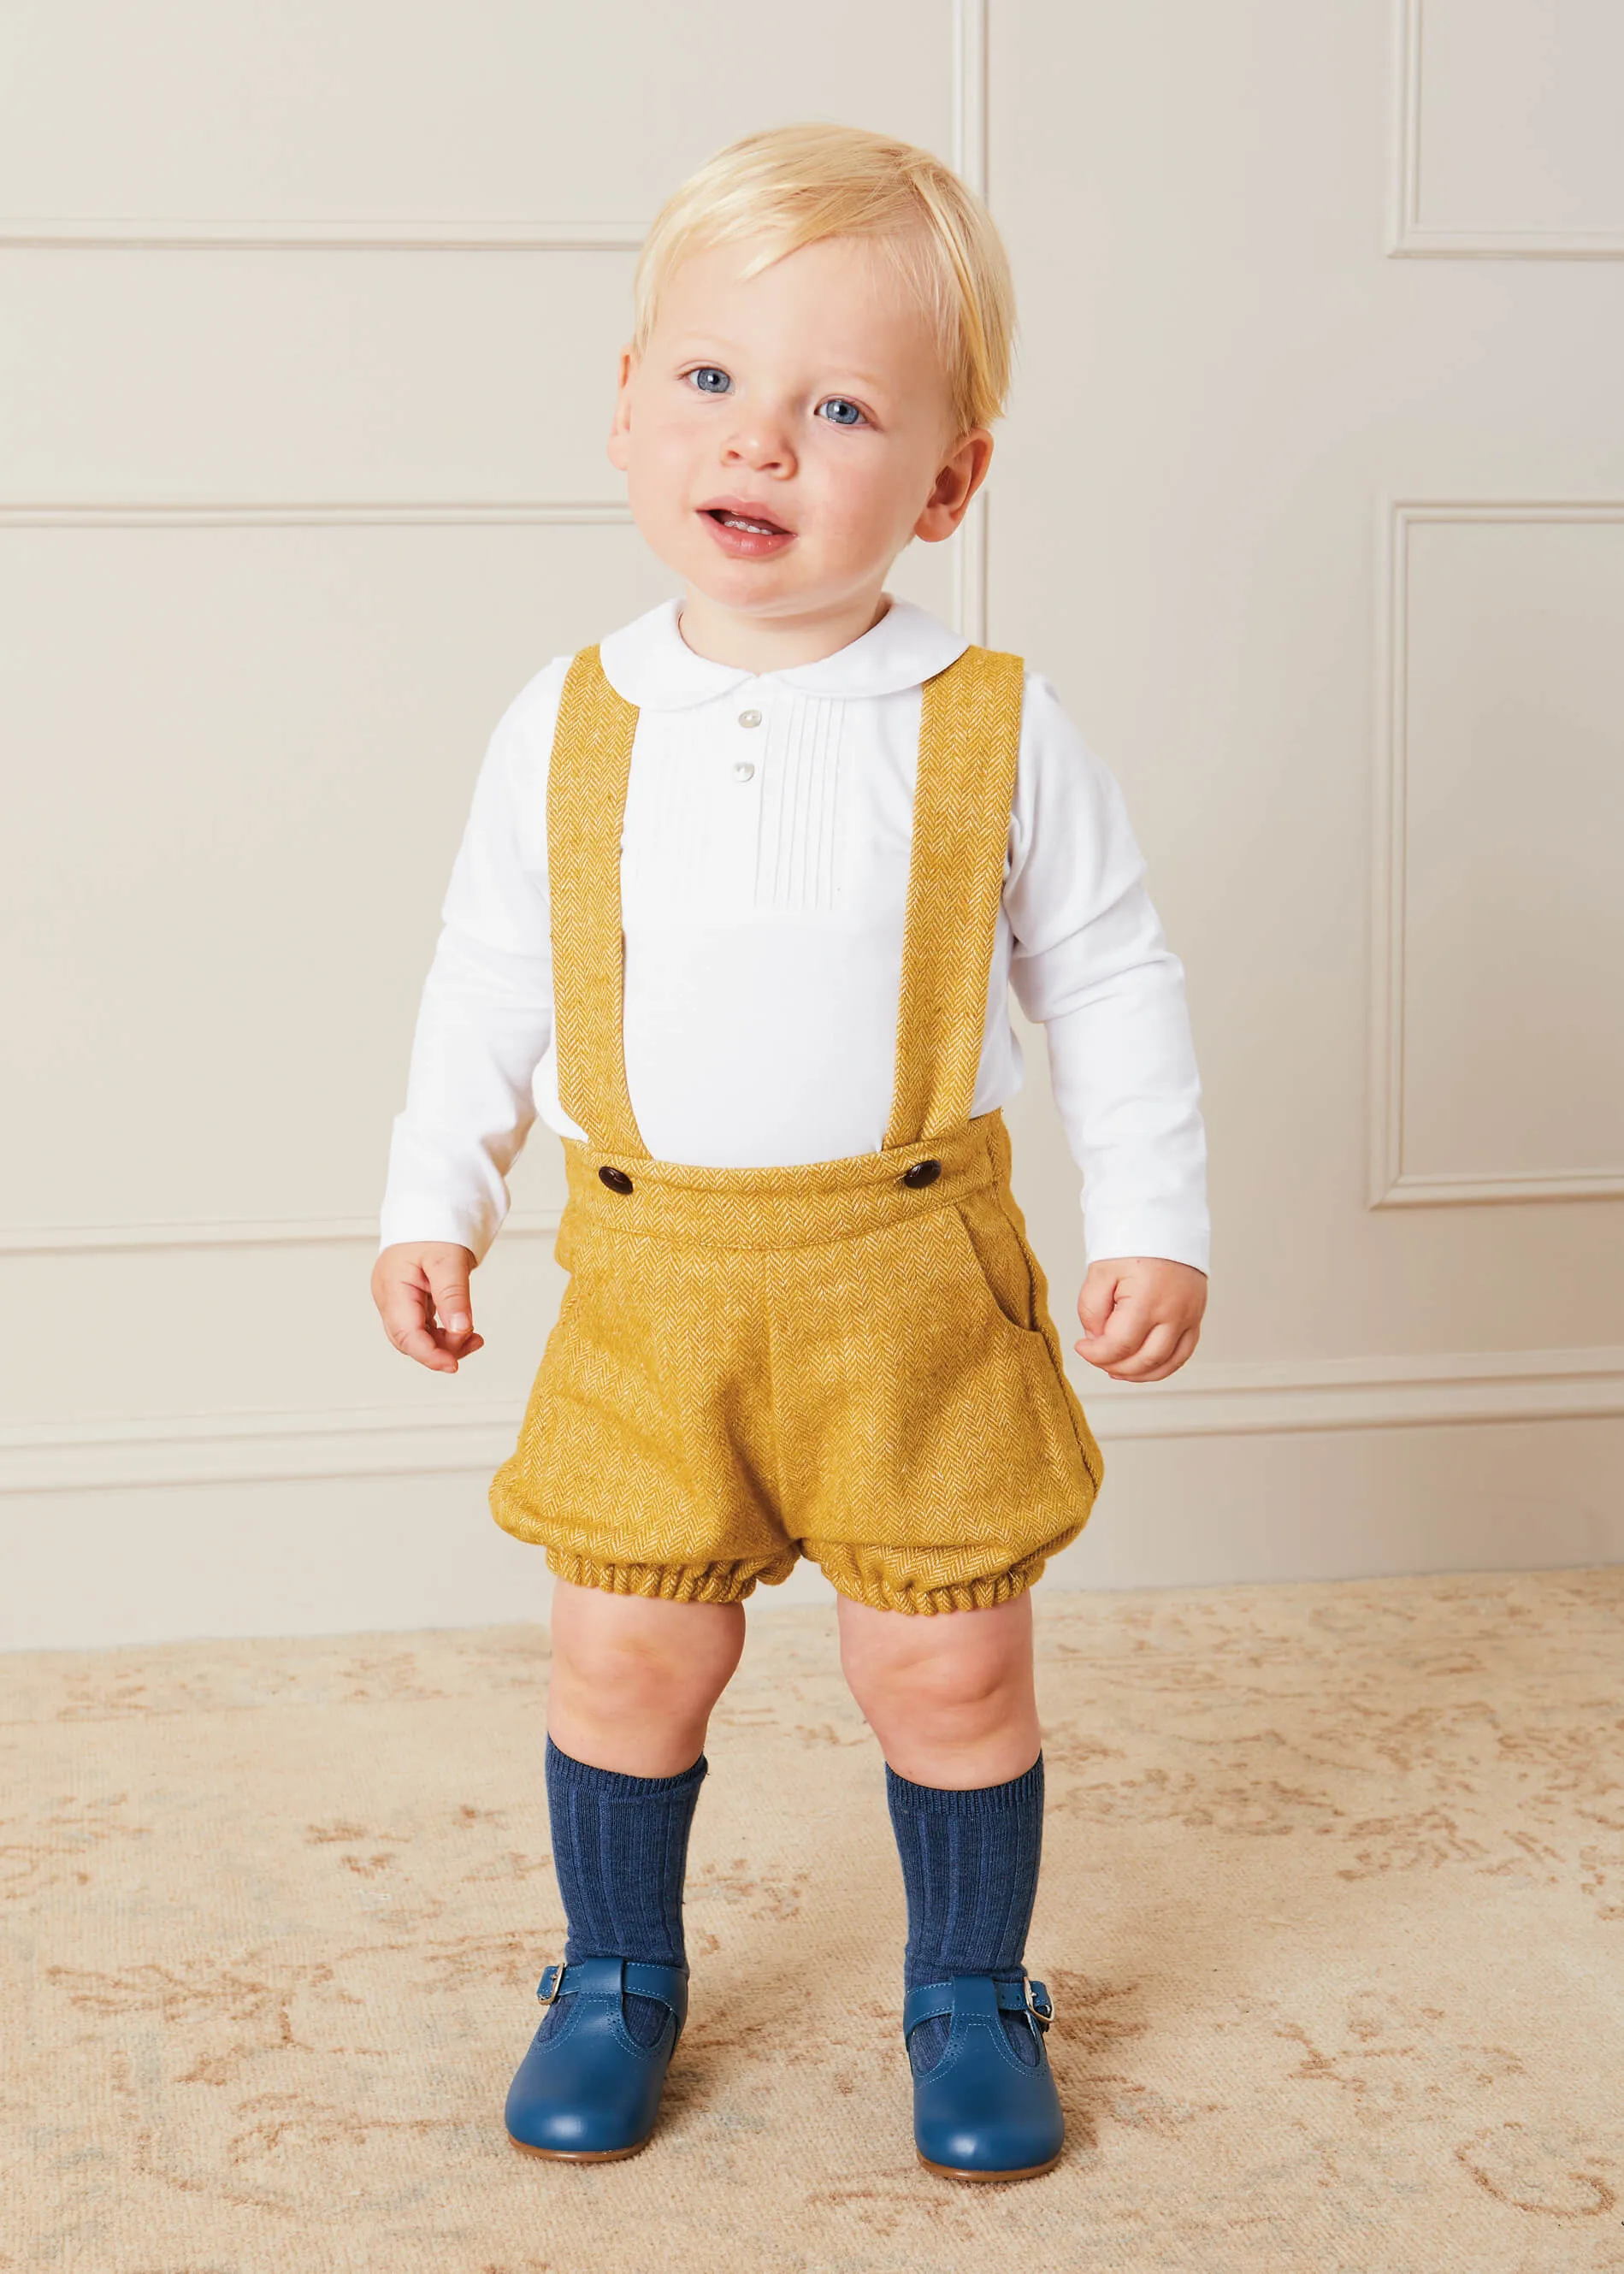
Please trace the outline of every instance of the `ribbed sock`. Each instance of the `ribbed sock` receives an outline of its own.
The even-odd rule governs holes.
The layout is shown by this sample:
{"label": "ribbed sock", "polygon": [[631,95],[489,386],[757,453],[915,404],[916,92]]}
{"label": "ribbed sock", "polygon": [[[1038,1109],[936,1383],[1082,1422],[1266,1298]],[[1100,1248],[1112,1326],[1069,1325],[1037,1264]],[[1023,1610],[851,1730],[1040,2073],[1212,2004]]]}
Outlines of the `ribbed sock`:
{"label": "ribbed sock", "polygon": [[[902,1867],[910,1927],[905,1955],[905,1984],[907,1990],[959,1974],[987,1974],[1011,1983],[1024,1979],[1023,1958],[1036,1889],[1041,1853],[1044,1785],[1041,1751],[1029,1771],[1006,1783],[967,1790],[915,1785],[887,1766],[888,1803]],[[940,2017],[921,2024],[911,2040],[911,2056],[916,2073],[932,2067],[946,2044],[951,2022]],[[1030,2066],[1038,2057],[1030,2026],[1019,2014],[1005,2014],[1002,2020],[1011,2048]]]}
{"label": "ribbed sock", "polygon": [[[638,1777],[590,1766],[562,1752],[548,1736],[545,1767],[554,1867],[567,1920],[566,1962],[607,1956],[679,1967],[685,1959],[682,1909],[688,1836],[698,1794],[708,1765],[703,1754],[688,1770],[672,1777]],[[628,1993],[623,1999],[628,2029],[644,2044],[656,2043],[665,2021],[665,2006]],[[544,2037],[558,2027],[570,2001],[568,1991],[547,2011]]]}

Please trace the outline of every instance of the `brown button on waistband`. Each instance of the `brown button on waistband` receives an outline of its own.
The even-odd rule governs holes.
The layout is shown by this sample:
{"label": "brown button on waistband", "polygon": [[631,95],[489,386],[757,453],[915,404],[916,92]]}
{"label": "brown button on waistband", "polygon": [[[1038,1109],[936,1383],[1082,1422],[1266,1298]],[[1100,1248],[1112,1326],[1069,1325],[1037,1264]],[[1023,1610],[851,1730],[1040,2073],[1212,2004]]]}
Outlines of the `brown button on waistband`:
{"label": "brown button on waistband", "polygon": [[616,1193],[623,1194],[630,1193],[634,1188],[633,1179],[624,1170],[606,1163],[598,1170],[599,1179],[606,1186]]}
{"label": "brown button on waistband", "polygon": [[941,1163],[934,1158],[925,1158],[914,1163],[903,1173],[900,1180],[906,1186],[916,1189],[926,1186],[934,1182],[941,1174]]}

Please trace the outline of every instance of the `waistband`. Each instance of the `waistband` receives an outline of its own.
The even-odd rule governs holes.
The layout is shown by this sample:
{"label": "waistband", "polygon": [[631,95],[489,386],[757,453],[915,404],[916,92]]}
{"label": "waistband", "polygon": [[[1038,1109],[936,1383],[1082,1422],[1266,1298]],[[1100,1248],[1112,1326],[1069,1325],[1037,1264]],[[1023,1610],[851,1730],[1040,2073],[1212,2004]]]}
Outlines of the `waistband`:
{"label": "waistband", "polygon": [[710,1169],[605,1152],[580,1140],[564,1139],[569,1196],[565,1223],[632,1235],[740,1249],[778,1250],[853,1236],[927,1213],[1009,1175],[1011,1144],[1001,1111],[996,1108],[936,1139],[833,1161],[778,1167]]}

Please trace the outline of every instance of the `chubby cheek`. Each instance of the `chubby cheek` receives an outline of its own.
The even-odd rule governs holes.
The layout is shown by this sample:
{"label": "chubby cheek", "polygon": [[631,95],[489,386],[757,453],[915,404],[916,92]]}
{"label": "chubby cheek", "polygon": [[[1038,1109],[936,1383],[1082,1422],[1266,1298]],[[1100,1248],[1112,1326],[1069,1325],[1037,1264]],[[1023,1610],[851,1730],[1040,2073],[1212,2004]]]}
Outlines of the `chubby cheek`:
{"label": "chubby cheek", "polygon": [[640,528],[647,534],[660,532],[665,537],[679,537],[691,519],[688,499],[701,493],[696,440],[680,421],[656,421],[647,418],[632,430],[632,451],[626,472],[626,495]]}
{"label": "chubby cheek", "polygon": [[816,483],[807,522],[817,533],[819,552],[831,561],[865,568],[876,559],[894,553],[905,539],[913,518],[899,486],[880,476],[870,476],[841,467]]}
{"label": "chubby cheek", "polygon": [[628,498],[640,527],[673,535],[687,519],[687,500],[691,488],[690,457],[680,434],[662,431],[637,437],[628,469]]}

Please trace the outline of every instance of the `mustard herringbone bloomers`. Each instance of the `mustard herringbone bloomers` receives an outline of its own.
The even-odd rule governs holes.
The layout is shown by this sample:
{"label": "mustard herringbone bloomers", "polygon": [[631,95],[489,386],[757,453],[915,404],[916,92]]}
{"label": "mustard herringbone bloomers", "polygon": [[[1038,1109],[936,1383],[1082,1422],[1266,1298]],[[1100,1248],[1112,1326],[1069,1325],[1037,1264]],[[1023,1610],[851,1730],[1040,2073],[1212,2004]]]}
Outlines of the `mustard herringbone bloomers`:
{"label": "mustard herringbone bloomers", "polygon": [[548,840],[560,1100],[591,1141],[565,1141],[569,1190],[556,1253],[571,1276],[513,1455],[492,1480],[492,1508],[505,1530],[545,1547],[552,1570],[575,1584],[678,1600],[728,1602],[787,1577],[800,1554],[813,1556],[841,1593],[879,1608],[927,1613],[990,1607],[1018,1596],[1086,1523],[1101,1478],[1101,1457],[1064,1372],[1044,1281],[1009,1184],[1010,1141],[1000,1113],[971,1118],[1020,734],[1020,659],[972,649],[924,688],[891,1126],[881,1152],[794,1168],[709,1169],[652,1161],[638,1133],[623,1068],[619,843],[636,712],[609,688],[593,648],[575,659],[564,690],[549,772]]}

